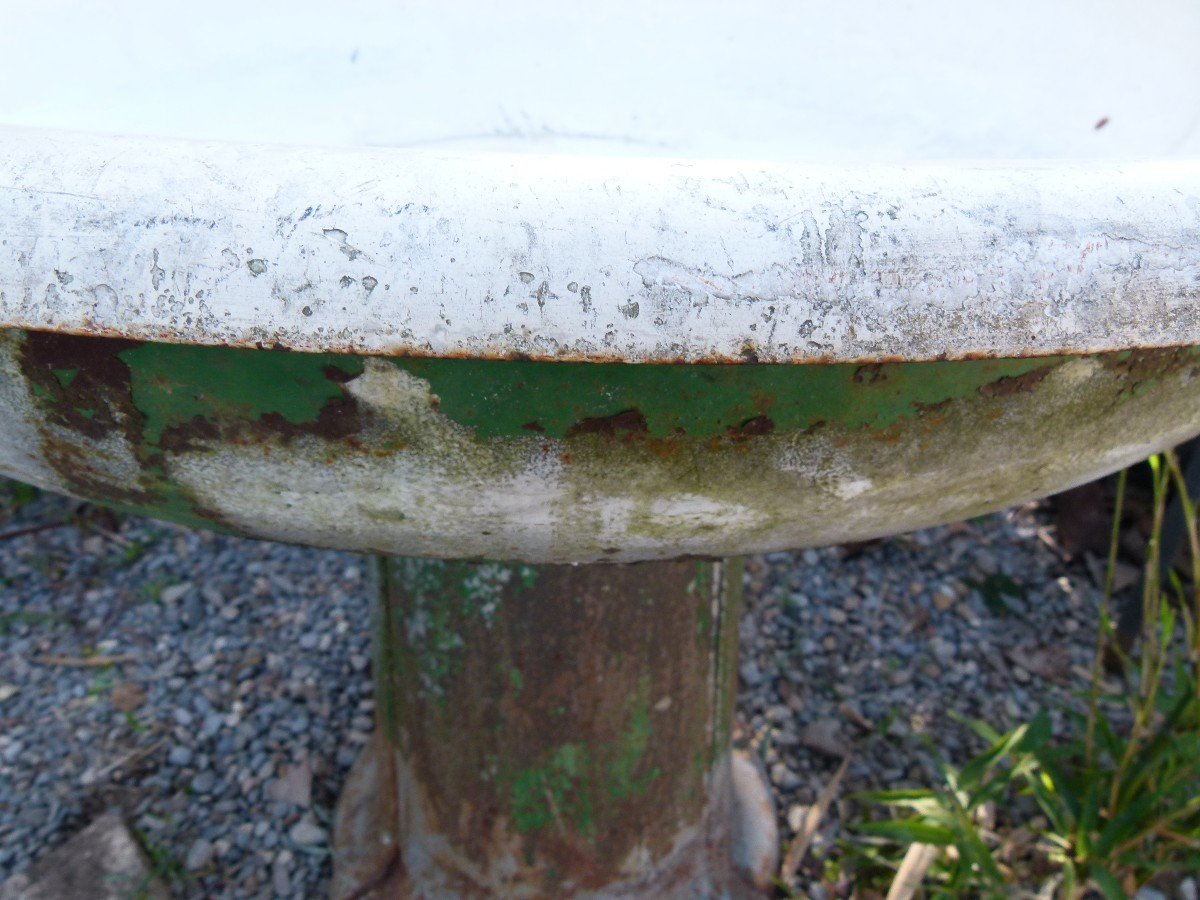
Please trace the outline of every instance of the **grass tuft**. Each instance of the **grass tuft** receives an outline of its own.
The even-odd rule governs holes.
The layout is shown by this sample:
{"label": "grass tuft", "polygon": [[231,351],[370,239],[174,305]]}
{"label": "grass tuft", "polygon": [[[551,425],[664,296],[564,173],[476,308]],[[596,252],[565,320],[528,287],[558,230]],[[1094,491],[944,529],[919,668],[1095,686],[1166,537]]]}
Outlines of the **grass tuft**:
{"label": "grass tuft", "polygon": [[[1054,738],[1047,710],[1003,734],[981,722],[964,722],[987,747],[959,769],[938,761],[940,784],[927,790],[870,792],[857,797],[878,815],[856,826],[842,864],[860,883],[898,886],[896,875],[914,847],[922,848],[924,873],[917,886],[905,885],[902,896],[1012,896],[1124,898],[1154,879],[1200,872],[1200,545],[1194,504],[1187,498],[1178,461],[1171,452],[1149,460],[1153,493],[1153,525],[1146,555],[1140,654],[1134,659],[1119,650],[1126,688],[1118,692],[1105,685],[1104,655],[1116,642],[1110,606],[1126,477],[1121,473],[1093,666],[1084,711],[1066,709],[1067,734]],[[1190,552],[1190,584],[1173,574],[1168,585],[1159,583],[1159,547],[1167,497],[1172,486],[1183,496]]]}

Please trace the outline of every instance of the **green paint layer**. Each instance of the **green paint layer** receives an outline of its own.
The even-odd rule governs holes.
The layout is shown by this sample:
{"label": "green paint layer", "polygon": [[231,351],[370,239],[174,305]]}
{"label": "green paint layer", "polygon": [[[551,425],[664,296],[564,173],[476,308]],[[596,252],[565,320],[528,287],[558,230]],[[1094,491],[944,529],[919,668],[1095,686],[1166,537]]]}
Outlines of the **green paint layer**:
{"label": "green paint layer", "polygon": [[918,415],[923,408],[972,393],[1004,377],[1014,378],[1065,360],[1056,358],[847,365],[646,365],[440,359],[394,359],[392,363],[429,382],[439,401],[439,411],[487,438],[538,434],[563,438],[584,423],[635,410],[645,419],[645,431],[651,436],[721,437],[731,429],[753,429],[760,416],[770,420],[770,429],[806,429],[820,422],[852,428],[866,426],[881,428]]}
{"label": "green paint layer", "polygon": [[[806,429],[818,423],[843,426],[885,428],[948,399],[965,396],[1003,378],[1014,378],[1064,361],[1059,358],[849,365],[640,365],[444,359],[393,359],[391,363],[430,383],[441,413],[485,438],[529,436],[564,437],[633,410],[644,420],[635,426],[652,437],[714,437],[740,430]],[[130,370],[134,404],[145,417],[144,438],[155,445],[169,428],[194,421],[256,420],[270,414],[296,426],[315,422],[327,404],[344,396],[341,384],[362,373],[362,357],[144,343],[119,354]],[[55,372],[63,381],[74,377],[74,371]]]}
{"label": "green paint layer", "polygon": [[343,396],[339,381],[361,374],[363,363],[359,357],[145,343],[118,355],[130,370],[134,405],[145,415],[144,437],[148,443],[157,444],[166,430],[199,417],[204,421],[255,420],[273,413],[294,426],[316,421],[328,403]]}

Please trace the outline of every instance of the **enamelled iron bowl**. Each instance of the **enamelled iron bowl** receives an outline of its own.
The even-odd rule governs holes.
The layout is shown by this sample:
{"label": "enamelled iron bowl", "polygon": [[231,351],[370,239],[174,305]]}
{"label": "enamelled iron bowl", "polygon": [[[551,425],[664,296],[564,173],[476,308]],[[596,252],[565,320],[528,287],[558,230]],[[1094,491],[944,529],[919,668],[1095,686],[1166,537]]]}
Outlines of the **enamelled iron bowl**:
{"label": "enamelled iron bowl", "polygon": [[752,857],[769,825],[736,812],[748,802],[727,748],[738,604],[736,555],[863,539],[984,513],[1095,478],[1200,432],[1200,8],[1189,2],[854,3],[350,3],[0,4],[0,473],[137,513],[233,533],[382,555],[378,732],[339,807],[334,891],[342,896],[718,896],[754,890]]}

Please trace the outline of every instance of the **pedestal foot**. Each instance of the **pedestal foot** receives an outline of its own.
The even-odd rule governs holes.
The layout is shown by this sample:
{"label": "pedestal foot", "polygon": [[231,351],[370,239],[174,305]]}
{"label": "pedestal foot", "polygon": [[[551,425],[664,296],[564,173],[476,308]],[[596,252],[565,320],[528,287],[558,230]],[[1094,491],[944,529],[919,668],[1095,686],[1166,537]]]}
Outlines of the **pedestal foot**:
{"label": "pedestal foot", "polygon": [[732,853],[735,870],[756,888],[765,892],[771,887],[779,866],[779,836],[774,799],[766,773],[745,751],[734,751],[731,762],[733,802],[732,815]]}

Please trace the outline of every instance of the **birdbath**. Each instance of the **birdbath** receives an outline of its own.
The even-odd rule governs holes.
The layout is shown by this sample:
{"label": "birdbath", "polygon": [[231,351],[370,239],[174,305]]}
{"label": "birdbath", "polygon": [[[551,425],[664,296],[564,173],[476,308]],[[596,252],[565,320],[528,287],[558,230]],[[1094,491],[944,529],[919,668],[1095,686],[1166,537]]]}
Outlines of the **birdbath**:
{"label": "birdbath", "polygon": [[965,10],[947,0],[815,9],[768,4],[608,4],[571,13],[532,1],[461,12],[427,5],[181,5],[166,25],[161,2],[133,1],[71,12],[48,57],[41,39],[47,9],[6,4],[0,56],[0,126],[0,472],[136,513],[235,533],[378,555],[378,612],[374,622],[377,729],[339,800],[334,839],[335,896],[741,896],[762,890],[770,812],[763,788],[730,758],[742,554],[870,538],[984,513],[1093,479],[1200,431],[1200,165],[1180,158],[1200,153],[1199,11],[1183,0],[1096,18],[1083,0]]}

